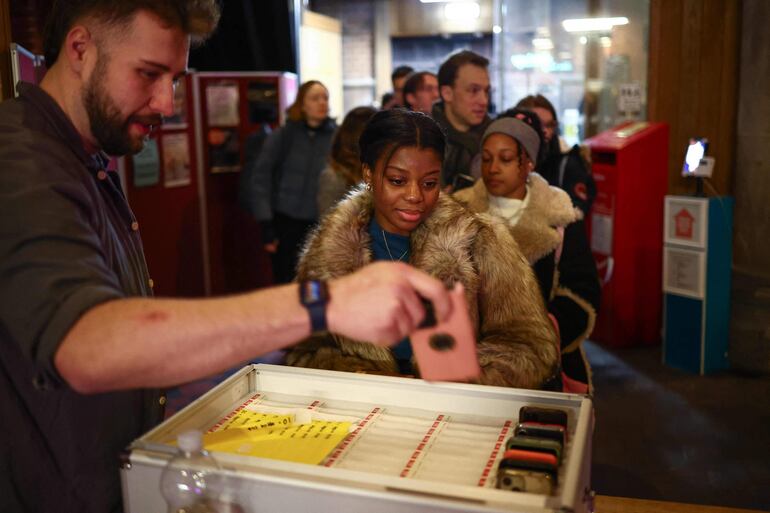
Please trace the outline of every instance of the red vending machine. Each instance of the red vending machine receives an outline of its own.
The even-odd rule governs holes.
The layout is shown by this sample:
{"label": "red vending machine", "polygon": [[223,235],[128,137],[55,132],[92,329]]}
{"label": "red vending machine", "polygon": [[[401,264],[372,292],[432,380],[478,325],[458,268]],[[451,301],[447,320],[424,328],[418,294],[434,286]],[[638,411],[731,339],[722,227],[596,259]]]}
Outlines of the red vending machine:
{"label": "red vending machine", "polygon": [[664,199],[668,186],[668,125],[662,123],[632,122],[620,125],[585,141],[591,150],[593,175],[597,186],[597,196],[588,222],[590,242],[603,284],[601,307],[591,339],[611,347],[656,344],[661,341],[662,312],[662,240]]}

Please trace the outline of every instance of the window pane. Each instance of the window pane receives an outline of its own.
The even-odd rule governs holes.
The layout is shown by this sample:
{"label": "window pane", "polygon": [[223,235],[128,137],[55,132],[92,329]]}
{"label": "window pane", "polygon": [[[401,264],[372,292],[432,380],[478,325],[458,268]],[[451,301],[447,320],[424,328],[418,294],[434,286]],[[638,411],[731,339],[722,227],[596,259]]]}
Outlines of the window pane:
{"label": "window pane", "polygon": [[[562,136],[571,144],[611,127],[626,119],[646,119],[646,85],[648,42],[649,0],[494,0],[493,61],[491,71],[495,88],[495,102],[501,111],[512,106],[529,94],[541,94],[552,102],[559,118]],[[579,20],[569,23],[565,29],[564,20]]]}

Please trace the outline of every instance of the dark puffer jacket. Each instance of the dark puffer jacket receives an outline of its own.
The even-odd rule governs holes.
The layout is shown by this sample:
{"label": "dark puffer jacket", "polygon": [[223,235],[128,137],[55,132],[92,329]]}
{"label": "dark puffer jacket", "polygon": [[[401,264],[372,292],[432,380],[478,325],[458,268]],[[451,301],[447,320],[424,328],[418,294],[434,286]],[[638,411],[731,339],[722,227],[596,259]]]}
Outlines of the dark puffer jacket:
{"label": "dark puffer jacket", "polygon": [[272,221],[274,211],[282,213],[295,219],[314,221],[318,216],[317,203],[318,179],[327,161],[336,124],[333,120],[328,119],[316,129],[308,127],[303,121],[288,121],[285,126],[269,135],[259,157],[253,165],[251,185],[251,195],[252,213],[257,221]]}

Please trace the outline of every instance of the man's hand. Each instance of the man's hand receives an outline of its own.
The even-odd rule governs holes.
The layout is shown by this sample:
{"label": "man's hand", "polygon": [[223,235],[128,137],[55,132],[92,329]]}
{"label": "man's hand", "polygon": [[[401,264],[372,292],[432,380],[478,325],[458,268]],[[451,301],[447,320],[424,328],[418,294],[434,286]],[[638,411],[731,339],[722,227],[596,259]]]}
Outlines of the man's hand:
{"label": "man's hand", "polygon": [[356,273],[329,282],[330,301],[327,307],[327,323],[329,331],[355,339],[383,345],[390,345],[399,341],[415,330],[426,314],[420,300],[420,295],[433,303],[437,320],[442,321],[448,318],[452,308],[449,293],[441,282],[421,271],[404,263],[396,262],[379,262],[367,266]]}

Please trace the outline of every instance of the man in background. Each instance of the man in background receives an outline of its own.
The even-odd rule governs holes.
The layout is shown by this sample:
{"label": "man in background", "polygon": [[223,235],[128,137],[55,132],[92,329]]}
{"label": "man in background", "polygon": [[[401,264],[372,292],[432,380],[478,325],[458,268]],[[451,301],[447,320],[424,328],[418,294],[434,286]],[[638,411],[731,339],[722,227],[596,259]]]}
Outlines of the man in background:
{"label": "man in background", "polygon": [[480,139],[491,120],[487,113],[490,96],[490,81],[488,71],[488,59],[471,51],[465,50],[452,55],[439,67],[438,82],[441,100],[433,106],[432,116],[445,129],[447,136],[447,149],[442,170],[442,183],[447,191],[456,190],[472,185],[472,179],[467,177],[471,174],[471,161],[479,151]]}
{"label": "man in background", "polygon": [[220,14],[216,0],[59,0],[52,7],[44,44],[48,70],[39,87],[21,83],[19,98],[0,103],[0,447],[0,511],[105,513],[120,511],[119,452],[161,419],[164,401],[160,389],[221,372],[264,353],[300,341],[315,331],[327,330],[382,344],[397,342],[414,330],[424,315],[419,295],[432,300],[438,317],[445,320],[452,306],[443,284],[405,264],[375,264],[338,280],[303,282],[229,297],[193,300],[152,298],[152,283],[144,259],[138,222],[126,201],[117,174],[107,170],[107,156],[140,152],[148,135],[172,112],[175,83],[186,73],[189,44],[202,40],[215,29]]}
{"label": "man in background", "polygon": [[391,75],[391,79],[393,88],[392,96],[387,99],[383,98],[382,107],[384,109],[396,108],[404,106],[404,101],[403,88],[408,76],[415,71],[411,66],[400,66],[395,68]]}
{"label": "man in background", "polygon": [[433,105],[439,97],[438,82],[436,75],[427,71],[413,73],[409,75],[403,87],[403,91],[405,106],[412,110],[419,111],[424,113],[430,115],[432,111]]}
{"label": "man in background", "polygon": [[543,130],[544,142],[537,170],[549,183],[566,191],[572,200],[574,205],[580,209],[584,215],[588,215],[596,195],[596,186],[587,161],[579,145],[569,147],[566,143],[558,134],[559,123],[555,109],[550,101],[541,94],[528,96],[519,101],[516,107],[533,111],[540,119]]}

